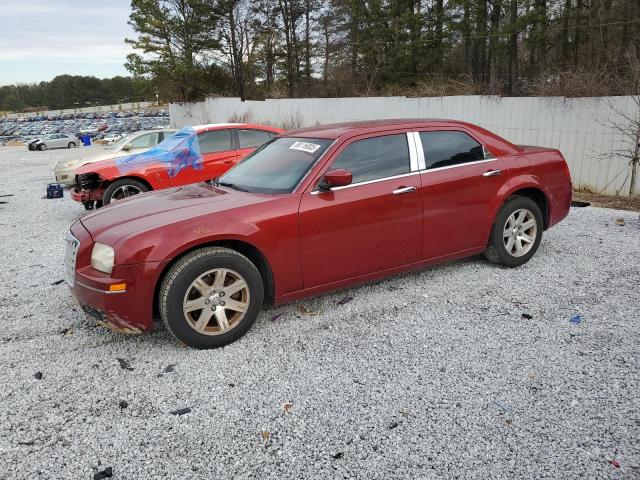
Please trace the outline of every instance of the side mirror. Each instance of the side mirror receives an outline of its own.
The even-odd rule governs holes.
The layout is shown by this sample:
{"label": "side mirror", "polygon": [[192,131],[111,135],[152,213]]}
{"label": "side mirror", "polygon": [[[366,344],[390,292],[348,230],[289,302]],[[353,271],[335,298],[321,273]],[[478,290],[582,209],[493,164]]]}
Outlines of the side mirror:
{"label": "side mirror", "polygon": [[128,143],[124,145],[123,144],[122,150],[123,150],[127,151],[132,149],[132,144]]}
{"label": "side mirror", "polygon": [[329,190],[333,187],[337,187],[344,186],[348,185],[352,183],[352,172],[346,169],[337,169],[326,172],[322,180],[318,186],[322,190]]}

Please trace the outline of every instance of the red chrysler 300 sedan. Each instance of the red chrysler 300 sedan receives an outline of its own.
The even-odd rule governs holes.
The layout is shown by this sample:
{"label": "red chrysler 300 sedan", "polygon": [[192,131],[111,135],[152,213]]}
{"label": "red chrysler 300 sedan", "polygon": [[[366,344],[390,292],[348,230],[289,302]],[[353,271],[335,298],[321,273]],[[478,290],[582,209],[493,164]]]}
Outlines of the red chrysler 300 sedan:
{"label": "red chrysler 300 sedan", "polygon": [[143,192],[168,188],[202,181],[220,176],[239,161],[258,147],[284,131],[272,126],[235,123],[220,123],[185,127],[154,147],[144,152],[124,157],[105,160],[84,165],[75,170],[75,185],[71,193],[71,197],[85,206],[89,210]]}
{"label": "red chrysler 300 sedan", "polygon": [[252,326],[264,302],[277,304],[436,263],[484,252],[487,259],[512,268],[524,264],[536,253],[543,231],[563,219],[570,209],[571,183],[568,167],[559,150],[515,145],[477,126],[457,121],[412,119],[359,122],[315,127],[289,132],[270,141],[216,180],[136,196],[88,215],[72,225],[68,236],[67,281],[85,312],[119,331],[138,332],[153,329],[154,318],[161,318],[173,335],[193,348],[219,347],[238,339]]}

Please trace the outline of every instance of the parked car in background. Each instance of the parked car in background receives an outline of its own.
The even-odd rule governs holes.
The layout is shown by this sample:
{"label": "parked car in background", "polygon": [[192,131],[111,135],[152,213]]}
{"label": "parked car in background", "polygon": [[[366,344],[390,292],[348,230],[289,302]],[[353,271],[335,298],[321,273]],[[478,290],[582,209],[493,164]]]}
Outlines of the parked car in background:
{"label": "parked car in background", "polygon": [[144,153],[92,163],[78,168],[74,171],[75,185],[71,193],[73,199],[84,204],[85,208],[90,209],[111,203],[113,201],[151,190],[157,190],[215,178],[222,174],[255,149],[279,134],[283,131],[277,128],[263,125],[225,123],[187,127],[174,134],[174,136]]}
{"label": "parked car in background", "polygon": [[37,150],[37,145],[41,140],[46,138],[49,135],[46,135],[42,136],[38,136],[37,138],[31,139],[26,140],[25,142],[27,146],[28,150],[32,151]]}
{"label": "parked car in background", "polygon": [[86,216],[72,225],[68,236],[67,281],[86,314],[125,332],[151,331],[157,314],[176,338],[195,348],[221,347],[238,339],[251,327],[265,302],[278,304],[437,263],[482,253],[491,261],[509,267],[521,266],[535,254],[544,231],[562,220],[570,212],[571,180],[565,158],[556,149],[515,145],[475,125],[457,121],[412,119],[359,122],[300,129],[273,139],[214,182],[196,184],[134,197]]}
{"label": "parked car in background", "polygon": [[103,140],[109,145],[111,145],[119,141],[123,138],[122,135],[114,133],[110,133],[105,136]]}
{"label": "parked car in background", "polygon": [[174,129],[165,129],[161,130],[154,130],[142,131],[131,134],[121,139],[115,143],[92,151],[92,153],[74,160],[61,160],[54,167],[54,175],[57,182],[67,186],[73,185],[75,178],[73,171],[77,168],[84,165],[108,159],[113,159],[129,155],[146,151],[173,135],[178,130]]}
{"label": "parked car in background", "polygon": [[38,150],[42,151],[50,149],[63,148],[74,148],[82,142],[74,135],[63,133],[54,133],[43,136],[34,142],[28,144],[28,150]]}

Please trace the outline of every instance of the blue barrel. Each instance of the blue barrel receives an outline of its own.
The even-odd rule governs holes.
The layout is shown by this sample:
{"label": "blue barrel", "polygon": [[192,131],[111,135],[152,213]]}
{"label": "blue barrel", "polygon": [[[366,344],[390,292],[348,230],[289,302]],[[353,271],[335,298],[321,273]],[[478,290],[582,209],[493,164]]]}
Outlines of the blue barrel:
{"label": "blue barrel", "polygon": [[86,134],[81,136],[81,140],[82,140],[84,146],[90,146],[91,144],[91,139],[90,135]]}

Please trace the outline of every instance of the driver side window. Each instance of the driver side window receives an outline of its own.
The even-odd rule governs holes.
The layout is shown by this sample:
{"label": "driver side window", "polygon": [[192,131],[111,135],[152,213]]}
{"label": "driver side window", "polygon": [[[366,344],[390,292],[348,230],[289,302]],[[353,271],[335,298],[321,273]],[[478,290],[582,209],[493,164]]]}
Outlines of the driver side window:
{"label": "driver side window", "polygon": [[331,170],[340,169],[346,169],[351,171],[353,179],[352,183],[356,183],[385,178],[410,172],[410,161],[407,137],[405,133],[370,138],[355,141],[346,147],[339,155],[330,168]]}

